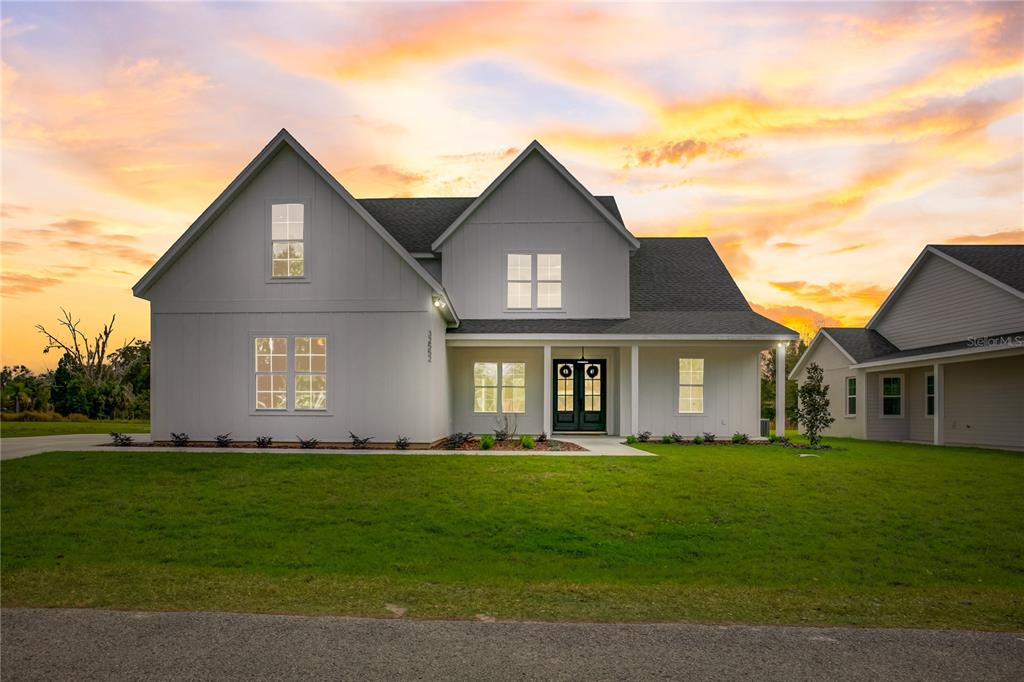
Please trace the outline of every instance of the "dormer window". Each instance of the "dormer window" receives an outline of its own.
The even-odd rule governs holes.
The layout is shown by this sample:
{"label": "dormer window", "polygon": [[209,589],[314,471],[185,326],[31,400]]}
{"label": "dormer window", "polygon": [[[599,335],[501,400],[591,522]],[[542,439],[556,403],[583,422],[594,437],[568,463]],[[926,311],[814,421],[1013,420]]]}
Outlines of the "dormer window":
{"label": "dormer window", "polygon": [[562,308],[562,254],[528,253],[508,253],[507,258],[507,295],[506,306],[508,310],[557,310]]}
{"label": "dormer window", "polygon": [[276,279],[301,278],[305,276],[304,246],[305,232],[304,226],[305,208],[303,203],[291,203],[287,204],[273,204],[271,208],[271,276]]}

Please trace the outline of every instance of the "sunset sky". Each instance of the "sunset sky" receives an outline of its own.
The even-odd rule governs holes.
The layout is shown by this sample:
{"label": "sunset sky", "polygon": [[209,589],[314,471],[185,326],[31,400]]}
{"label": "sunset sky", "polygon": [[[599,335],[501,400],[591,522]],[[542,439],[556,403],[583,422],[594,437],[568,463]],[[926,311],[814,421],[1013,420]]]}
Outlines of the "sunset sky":
{"label": "sunset sky", "polygon": [[34,327],[69,307],[92,330],[116,312],[119,340],[148,337],[148,303],[132,298],[130,287],[280,128],[286,127],[356,196],[475,196],[536,137],[595,194],[615,194],[627,226],[637,235],[708,235],[756,309],[807,334],[820,325],[862,325],[926,243],[1024,243],[1024,14],[1021,3],[946,4],[539,4],[22,4],[2,3],[2,363],[54,368]]}

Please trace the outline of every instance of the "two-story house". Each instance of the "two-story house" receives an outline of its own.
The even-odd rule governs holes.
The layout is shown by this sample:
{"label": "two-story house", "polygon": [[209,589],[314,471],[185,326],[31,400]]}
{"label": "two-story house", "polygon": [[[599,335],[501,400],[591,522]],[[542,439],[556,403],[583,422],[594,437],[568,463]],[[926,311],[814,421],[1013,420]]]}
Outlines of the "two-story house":
{"label": "two-story house", "polygon": [[1024,245],[932,245],[926,247],[864,328],[822,328],[791,373],[791,377],[802,381],[811,362],[821,365],[830,391],[830,405],[834,422],[827,434],[872,439],[1024,448]]}
{"label": "two-story house", "polygon": [[386,443],[402,434],[416,442],[433,442],[455,431],[489,432],[498,417],[514,415],[520,433],[585,432],[679,434],[759,434],[760,352],[798,338],[792,331],[753,312],[707,238],[636,238],[625,226],[613,197],[594,197],[537,142],[533,142],[476,198],[356,199],[283,129],[134,287],[135,295],[151,301],[153,438],[181,430],[199,439],[230,431],[237,439],[315,437],[327,441],[346,440],[350,430]]}

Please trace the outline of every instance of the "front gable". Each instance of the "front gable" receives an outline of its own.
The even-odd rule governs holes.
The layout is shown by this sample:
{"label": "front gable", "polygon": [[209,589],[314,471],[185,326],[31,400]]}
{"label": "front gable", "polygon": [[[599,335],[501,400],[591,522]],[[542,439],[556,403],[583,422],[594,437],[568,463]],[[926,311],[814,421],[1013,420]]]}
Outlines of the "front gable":
{"label": "front gable", "polygon": [[867,326],[877,331],[902,350],[914,349],[965,340],[969,338],[1014,333],[1024,330],[1024,299],[1020,294],[998,284],[929,247],[921,255],[883,304]]}
{"label": "front gable", "polygon": [[432,244],[433,251],[440,251],[443,244],[467,222],[489,223],[591,221],[598,218],[621,235],[633,249],[639,248],[639,242],[616,216],[609,211],[537,141],[533,141]]}
{"label": "front gable", "polygon": [[[441,254],[443,285],[455,301],[461,316],[467,319],[532,319],[629,318],[629,256],[639,243],[613,214],[573,179],[535,142],[432,244]],[[536,273],[541,255],[561,258],[561,305],[555,310],[541,310],[535,293],[533,310],[516,309],[509,305],[507,272],[509,256],[529,258]],[[540,286],[534,282],[534,293]]]}
{"label": "front gable", "polygon": [[[271,312],[300,300],[307,307],[393,310],[420,309],[429,305],[430,295],[445,297],[440,284],[310,155],[283,129],[135,286],[134,295],[152,300],[156,309],[185,308],[198,311],[243,308]],[[270,211],[274,203],[296,203],[305,206],[307,276],[292,282],[269,277]],[[450,304],[443,312],[452,315]]]}

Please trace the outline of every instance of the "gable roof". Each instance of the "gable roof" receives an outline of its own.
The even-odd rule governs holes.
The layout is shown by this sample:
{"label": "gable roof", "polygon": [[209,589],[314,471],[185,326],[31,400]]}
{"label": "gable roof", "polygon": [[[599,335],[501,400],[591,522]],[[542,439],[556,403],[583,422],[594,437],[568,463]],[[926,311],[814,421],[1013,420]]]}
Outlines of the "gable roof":
{"label": "gable roof", "polygon": [[441,234],[432,242],[431,249],[436,252],[447,238],[457,230],[496,189],[533,153],[537,153],[553,168],[613,227],[629,242],[632,248],[639,248],[639,241],[623,224],[620,217],[613,214],[600,202],[561,164],[535,139],[512,162]]}
{"label": "gable roof", "polygon": [[156,281],[184,252],[223,212],[231,202],[269,162],[279,150],[286,146],[290,148],[301,158],[436,292],[448,304],[441,310],[457,321],[454,310],[441,284],[386,230],[379,223],[287,130],[283,128],[224,190],[217,198],[175,242],[133,287],[133,294],[141,298]]}
{"label": "gable roof", "polygon": [[935,256],[955,265],[999,288],[1024,299],[1024,245],[927,245],[922,251],[865,326],[871,329],[897,298],[899,294],[925,259],[929,256]]}
{"label": "gable roof", "polygon": [[[373,198],[357,200],[411,254],[430,253],[434,241],[475,201],[476,197],[425,197],[421,198]],[[595,196],[596,200],[618,220],[622,221],[615,199],[611,196]]]}
{"label": "gable roof", "polygon": [[816,334],[789,374],[788,379],[794,379],[803,368],[822,339],[829,341],[835,346],[852,365],[897,351],[897,347],[890,342],[881,334],[874,330],[862,328],[822,327]]}

